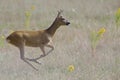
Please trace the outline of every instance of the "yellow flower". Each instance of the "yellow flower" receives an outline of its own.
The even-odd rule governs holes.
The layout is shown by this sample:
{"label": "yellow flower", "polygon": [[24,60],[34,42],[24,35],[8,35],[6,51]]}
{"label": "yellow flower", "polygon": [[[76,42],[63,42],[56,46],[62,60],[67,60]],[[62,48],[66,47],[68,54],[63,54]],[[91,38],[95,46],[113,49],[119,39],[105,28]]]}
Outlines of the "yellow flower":
{"label": "yellow flower", "polygon": [[115,19],[117,27],[120,25],[120,8],[116,11],[115,18]]}
{"label": "yellow flower", "polygon": [[31,15],[32,14],[28,11],[26,11],[25,14],[26,17],[30,17]]}
{"label": "yellow flower", "polygon": [[105,34],[103,33],[106,31],[105,28],[101,28],[97,33],[99,35]]}
{"label": "yellow flower", "polygon": [[33,6],[35,5],[31,6],[31,10],[35,10],[35,6]]}
{"label": "yellow flower", "polygon": [[70,72],[74,71],[75,67],[74,69],[74,65],[69,65],[68,67],[68,71],[70,71]]}
{"label": "yellow flower", "polygon": [[119,8],[116,13],[116,16],[119,16],[120,14],[120,8]]}

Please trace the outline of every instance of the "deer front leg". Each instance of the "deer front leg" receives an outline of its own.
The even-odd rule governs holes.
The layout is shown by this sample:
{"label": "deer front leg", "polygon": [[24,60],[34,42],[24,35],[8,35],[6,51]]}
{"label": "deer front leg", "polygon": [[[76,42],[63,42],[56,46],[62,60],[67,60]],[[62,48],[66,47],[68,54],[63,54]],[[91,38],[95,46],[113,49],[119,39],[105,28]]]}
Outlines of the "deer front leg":
{"label": "deer front leg", "polygon": [[40,45],[40,48],[43,53],[44,54],[39,56],[39,57],[32,59],[27,58],[27,60],[32,61],[39,64],[42,64],[37,61],[37,60],[45,56],[46,56],[43,44],[41,47]]}
{"label": "deer front leg", "polygon": [[46,47],[48,47],[52,49],[48,51],[47,54],[47,55],[53,51],[54,49],[53,43],[51,42],[47,44]]}
{"label": "deer front leg", "polygon": [[41,58],[46,56],[46,55],[45,51],[44,46],[40,46],[40,48],[43,54],[38,57],[33,59],[28,59],[31,61],[35,61]]}
{"label": "deer front leg", "polygon": [[41,57],[39,58],[44,57],[54,50],[54,46],[50,43],[49,43],[46,45],[45,46],[51,48],[51,50],[49,50],[46,54],[45,51],[44,46],[43,46],[40,47],[40,48],[43,53],[43,55],[39,56]]}
{"label": "deer front leg", "polygon": [[41,58],[41,56],[37,58],[32,59],[26,58],[27,60],[32,61],[38,64],[42,64],[37,61],[40,57]]}
{"label": "deer front leg", "polygon": [[22,45],[19,47],[20,53],[20,57],[23,61],[29,65],[34,69],[38,71],[39,70],[35,68],[32,64],[28,62],[24,56],[24,45]]}
{"label": "deer front leg", "polygon": [[[53,47],[52,43],[48,43],[47,45],[43,46],[44,45],[40,46],[40,48],[43,54],[38,57],[33,59],[28,59],[27,57],[27,60],[32,61],[38,63],[40,62],[36,61],[41,58],[46,56],[47,55],[54,50],[54,45]],[[45,52],[45,46],[51,48],[51,50],[47,52],[47,54]]]}
{"label": "deer front leg", "polygon": [[41,46],[40,47],[40,48],[43,53],[40,57],[36,58],[37,60],[43,57],[44,57],[54,50],[54,45],[53,47],[52,43],[49,43],[46,45],[45,46],[51,48],[51,50],[46,53],[45,54],[45,50],[44,46]]}

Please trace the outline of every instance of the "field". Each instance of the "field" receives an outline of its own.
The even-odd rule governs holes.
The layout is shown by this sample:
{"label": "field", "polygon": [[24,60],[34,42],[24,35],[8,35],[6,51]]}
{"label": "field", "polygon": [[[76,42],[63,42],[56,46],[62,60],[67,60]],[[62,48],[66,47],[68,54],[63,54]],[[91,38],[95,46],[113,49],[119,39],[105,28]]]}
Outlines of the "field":
{"label": "field", "polygon": [[[120,0],[50,0],[0,0],[0,80],[120,80],[120,28],[116,28],[115,18],[115,14],[119,7],[120,9]],[[68,26],[61,26],[57,31],[54,36],[53,40],[55,48],[55,50],[51,53],[45,57],[40,59],[41,65],[31,62],[39,71],[36,71],[27,64],[21,60],[19,54],[19,50],[15,47],[9,44],[5,41],[5,37],[6,37],[12,32],[18,30],[36,30],[45,29],[49,27],[52,23],[57,15],[57,11],[61,9],[62,9],[64,10],[62,14],[67,20],[71,22],[72,23]],[[97,45],[95,49],[94,56],[92,56],[91,39],[90,41],[91,32],[96,31],[100,31],[98,30],[104,27],[105,28],[105,32]],[[25,56],[29,58],[33,58],[37,57],[42,54],[42,53],[39,48],[26,47],[25,50]],[[25,14],[28,10],[31,15],[29,20],[27,22]],[[74,66],[74,70],[70,72],[68,69],[69,65],[73,65]]]}

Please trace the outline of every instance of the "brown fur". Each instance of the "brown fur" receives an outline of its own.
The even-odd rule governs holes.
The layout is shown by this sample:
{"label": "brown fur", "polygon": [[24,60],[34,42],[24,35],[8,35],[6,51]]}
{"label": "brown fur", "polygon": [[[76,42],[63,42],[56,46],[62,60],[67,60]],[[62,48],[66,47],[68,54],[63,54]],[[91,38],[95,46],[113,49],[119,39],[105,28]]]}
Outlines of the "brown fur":
{"label": "brown fur", "polygon": [[[39,64],[41,64],[36,60],[40,59],[40,58],[45,56],[49,53],[54,49],[53,45],[52,38],[58,28],[62,25],[66,25],[71,24],[61,16],[60,15],[61,11],[59,11],[57,16],[54,22],[53,23],[48,29],[36,31],[16,31],[9,35],[6,39],[9,43],[19,48],[20,52],[20,55],[21,59],[27,63],[32,67],[37,70],[34,66],[27,61],[27,60],[35,62]],[[42,49],[43,55],[40,56],[40,57],[33,59],[25,58],[24,55],[24,46],[35,47],[40,47],[41,51]],[[45,46],[51,48],[51,49],[47,54],[44,49]]]}
{"label": "brown fur", "polygon": [[22,43],[24,42],[26,46],[35,47],[39,47],[48,43],[49,41],[48,37],[49,37],[47,33],[45,32],[47,31],[42,30],[44,31],[16,31],[12,33],[12,34],[7,37],[7,41],[8,39],[10,44],[11,42],[11,44],[17,46],[15,47],[19,47],[21,44]]}

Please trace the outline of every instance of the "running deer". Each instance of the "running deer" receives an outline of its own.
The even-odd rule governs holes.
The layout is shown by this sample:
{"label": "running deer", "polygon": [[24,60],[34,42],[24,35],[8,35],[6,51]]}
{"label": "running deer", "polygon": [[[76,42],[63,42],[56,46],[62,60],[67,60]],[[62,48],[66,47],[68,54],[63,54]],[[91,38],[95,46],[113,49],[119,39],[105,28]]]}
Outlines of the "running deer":
{"label": "running deer", "polygon": [[[61,11],[62,13],[61,9],[60,12],[59,10],[57,16],[54,21],[50,27],[44,30],[32,31],[16,31],[11,34],[6,38],[7,42],[15,46],[19,49],[20,53],[20,58],[29,65],[36,70],[38,70],[28,61],[32,61],[36,63],[40,64],[37,60],[43,57],[44,57],[52,51],[54,50],[53,41],[52,43],[52,38],[54,35],[56,31],[60,26],[64,25],[68,25],[71,23],[69,22],[64,18],[61,16]],[[25,46],[34,47],[39,47],[43,53],[43,54],[38,57],[33,59],[26,58],[24,57],[25,51],[24,53]],[[44,48],[47,47],[51,48],[49,52],[47,53],[46,53]]]}

